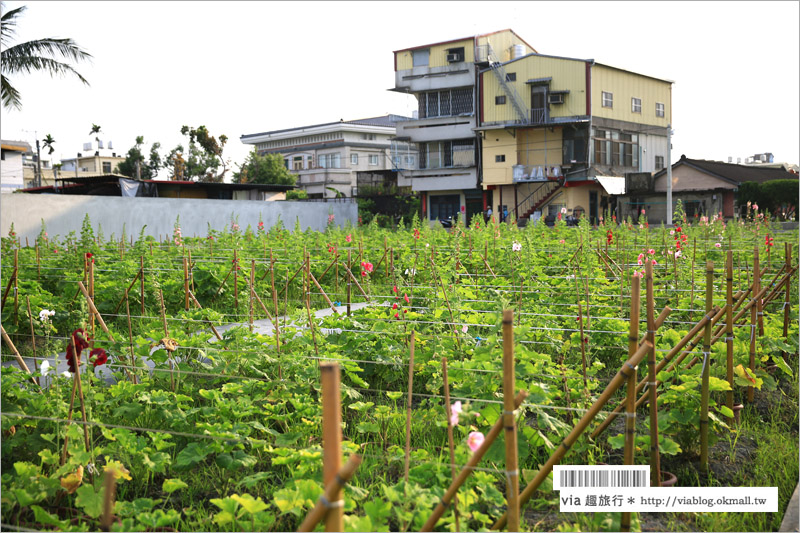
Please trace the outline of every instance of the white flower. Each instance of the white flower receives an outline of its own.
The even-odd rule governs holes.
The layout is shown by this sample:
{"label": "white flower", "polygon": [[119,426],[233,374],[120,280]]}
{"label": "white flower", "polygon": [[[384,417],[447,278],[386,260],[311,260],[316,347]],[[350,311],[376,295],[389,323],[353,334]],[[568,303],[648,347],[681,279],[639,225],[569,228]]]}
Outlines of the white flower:
{"label": "white flower", "polygon": [[682,252],[679,250],[675,252],[675,258],[680,258],[682,256]]}
{"label": "white flower", "polygon": [[521,251],[522,247],[521,244],[515,241],[512,244],[512,249],[514,252],[518,252]]}
{"label": "white flower", "polygon": [[49,322],[50,318],[51,317],[55,315],[55,311],[44,309],[40,311],[39,316],[39,320],[44,323],[45,323]]}
{"label": "white flower", "polygon": [[451,407],[450,425],[454,426],[458,425],[459,415],[462,411],[462,406],[461,401],[456,401]]}
{"label": "white flower", "polygon": [[61,376],[64,377],[68,378],[72,377],[72,375],[69,371],[65,371],[61,373]]}
{"label": "white flower", "polygon": [[563,214],[567,214],[567,209],[566,207],[562,207],[561,212]]}
{"label": "white flower", "polygon": [[416,274],[416,270],[412,268],[413,269],[406,269],[405,271],[405,275],[409,275],[413,276]]}
{"label": "white flower", "polygon": [[39,368],[40,368],[40,372],[42,376],[43,376],[47,375],[50,369],[50,363],[46,360],[44,361],[43,361]]}

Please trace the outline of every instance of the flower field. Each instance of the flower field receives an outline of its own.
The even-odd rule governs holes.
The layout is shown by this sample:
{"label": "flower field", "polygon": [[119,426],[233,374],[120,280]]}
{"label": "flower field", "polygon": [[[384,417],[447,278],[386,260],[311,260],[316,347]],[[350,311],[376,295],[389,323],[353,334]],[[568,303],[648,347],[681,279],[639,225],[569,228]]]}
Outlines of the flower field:
{"label": "flower field", "polygon": [[[507,502],[507,471],[518,472],[520,530],[647,530],[776,531],[798,475],[797,396],[798,349],[797,230],[787,231],[756,212],[743,221],[679,219],[672,228],[622,223],[518,227],[479,220],[447,230],[413,222],[396,230],[330,225],[325,232],[304,232],[247,220],[198,238],[183,235],[177,220],[174,233],[160,240],[140,235],[105,235],[86,218],[81,233],[51,239],[44,228],[35,243],[23,243],[12,234],[2,239],[2,528],[10,530],[219,531],[286,531],[298,529],[319,502],[334,502],[316,530],[337,514],[346,531],[489,530],[515,518]],[[560,514],[550,472],[553,464],[655,464],[677,475],[677,486],[779,486],[780,512],[724,518],[712,513],[624,516],[610,508],[586,515]],[[343,505],[322,496],[333,473],[355,455],[361,460],[342,492]],[[516,468],[512,468],[500,426],[510,416],[516,417]],[[470,474],[452,495],[448,488],[465,465]],[[633,378],[620,370],[635,356]],[[649,441],[658,434],[657,455]],[[325,382],[333,367],[338,379]],[[439,506],[441,517],[428,523]]]}

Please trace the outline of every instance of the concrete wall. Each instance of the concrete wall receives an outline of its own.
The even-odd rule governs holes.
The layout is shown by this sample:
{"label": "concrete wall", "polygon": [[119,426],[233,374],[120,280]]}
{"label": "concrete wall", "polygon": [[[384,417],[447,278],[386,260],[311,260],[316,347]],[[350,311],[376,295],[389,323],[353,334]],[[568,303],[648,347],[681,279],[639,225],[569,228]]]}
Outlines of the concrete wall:
{"label": "concrete wall", "polygon": [[26,236],[33,242],[39,233],[43,218],[50,237],[64,238],[72,230],[79,236],[82,223],[87,212],[96,233],[99,223],[106,237],[111,235],[120,236],[125,225],[125,233],[136,238],[145,224],[145,235],[171,237],[176,217],[179,216],[183,237],[206,236],[210,225],[213,230],[222,230],[230,227],[232,214],[237,217],[242,232],[250,225],[255,232],[260,215],[266,228],[272,227],[280,217],[286,229],[293,230],[298,217],[302,229],[325,230],[329,213],[334,213],[336,225],[344,225],[348,220],[355,226],[358,216],[357,204],[348,202],[276,202],[199,199],[147,198],[130,198],[75,195],[38,195],[17,193],[0,197],[0,234],[6,236],[13,221],[17,234],[24,244]]}

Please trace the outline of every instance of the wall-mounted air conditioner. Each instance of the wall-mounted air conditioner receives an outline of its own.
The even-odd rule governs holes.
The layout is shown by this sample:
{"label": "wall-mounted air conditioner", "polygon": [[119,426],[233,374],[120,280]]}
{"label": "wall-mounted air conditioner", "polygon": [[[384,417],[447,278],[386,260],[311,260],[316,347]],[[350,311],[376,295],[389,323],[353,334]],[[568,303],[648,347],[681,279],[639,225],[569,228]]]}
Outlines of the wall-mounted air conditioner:
{"label": "wall-mounted air conditioner", "polygon": [[549,94],[548,95],[548,103],[551,104],[563,104],[564,102],[564,98],[565,94],[563,93],[551,93]]}
{"label": "wall-mounted air conditioner", "polygon": [[448,53],[446,57],[447,61],[453,63],[451,62],[456,62],[463,61],[463,59],[460,54],[454,53]]}

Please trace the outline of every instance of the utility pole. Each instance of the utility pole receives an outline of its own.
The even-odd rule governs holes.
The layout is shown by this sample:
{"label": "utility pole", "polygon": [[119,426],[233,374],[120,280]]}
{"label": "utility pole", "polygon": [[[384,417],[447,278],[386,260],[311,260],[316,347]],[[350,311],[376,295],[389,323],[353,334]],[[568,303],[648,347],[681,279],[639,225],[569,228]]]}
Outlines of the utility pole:
{"label": "utility pole", "polygon": [[42,182],[41,168],[40,145],[40,143],[37,135],[36,141],[37,157],[37,169],[36,186],[41,188]]}
{"label": "utility pole", "polygon": [[667,225],[670,226],[673,224],[672,191],[671,148],[671,137],[672,133],[671,124],[668,124],[667,129],[667,195],[666,199],[667,205]]}

